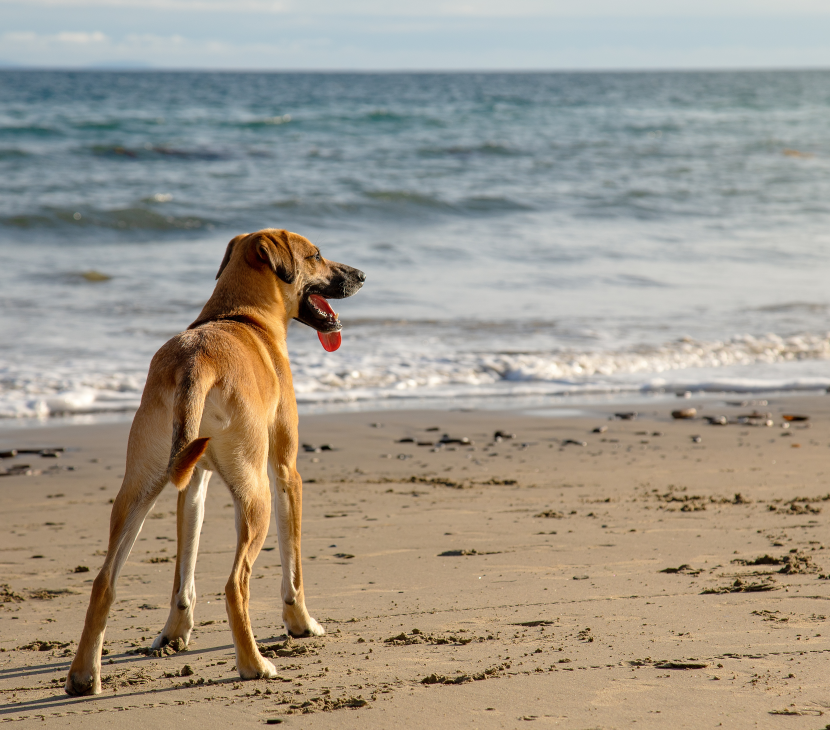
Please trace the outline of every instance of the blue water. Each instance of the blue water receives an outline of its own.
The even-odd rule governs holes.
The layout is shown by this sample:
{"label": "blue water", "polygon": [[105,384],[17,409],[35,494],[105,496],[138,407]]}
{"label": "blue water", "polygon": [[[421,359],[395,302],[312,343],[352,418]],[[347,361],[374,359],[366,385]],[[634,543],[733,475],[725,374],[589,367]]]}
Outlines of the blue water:
{"label": "blue water", "polygon": [[[289,333],[298,400],[322,408],[407,401],[452,403],[485,398],[509,405],[512,398],[687,389],[742,391],[830,386],[830,293],[830,72],[469,74],[284,74],[0,71],[0,417],[134,408],[150,356],[168,337],[189,325],[210,293],[225,244],[235,234],[273,225],[305,234],[329,256],[367,271],[367,285],[357,297],[337,304],[345,325],[342,349],[325,354],[313,332],[299,324]],[[111,278],[91,282],[81,274],[95,270]]]}

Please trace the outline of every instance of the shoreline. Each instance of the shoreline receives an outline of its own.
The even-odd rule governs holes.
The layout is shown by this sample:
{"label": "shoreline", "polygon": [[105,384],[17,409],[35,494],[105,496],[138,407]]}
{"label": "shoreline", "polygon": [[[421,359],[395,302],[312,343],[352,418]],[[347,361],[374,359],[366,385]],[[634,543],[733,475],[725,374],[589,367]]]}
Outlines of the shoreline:
{"label": "shoreline", "polygon": [[[721,403],[787,399],[820,398],[830,394],[825,387],[805,388],[800,390],[716,391],[691,392],[687,395],[671,392],[655,392],[545,396],[518,396],[514,395],[475,397],[391,399],[380,401],[357,401],[324,403],[320,404],[298,403],[298,411],[300,418],[342,414],[379,414],[402,411],[510,413],[568,418],[576,416],[588,416],[603,409],[643,408],[647,406],[660,408],[668,404],[676,404],[678,408],[694,403],[709,407]],[[0,418],[0,442],[3,434],[20,430],[131,423],[136,410],[125,410],[53,415],[41,418],[32,417]]]}
{"label": "shoreline", "polygon": [[[149,645],[166,620],[175,550],[175,490],[166,488],[149,517],[122,574],[106,638],[104,693],[94,698],[68,699],[60,684],[79,636],[93,578],[102,560],[111,501],[120,485],[128,425],[123,423],[0,431],[0,447],[66,447],[59,457],[25,456],[36,474],[0,478],[0,505],[7,528],[0,538],[5,587],[0,609],[0,720],[43,720],[50,726],[104,727],[113,712],[128,712],[118,720],[173,728],[183,713],[208,726],[279,719],[300,728],[405,726],[416,713],[432,727],[513,727],[521,718],[567,727],[689,727],[770,722],[771,715],[786,714],[788,727],[812,730],[825,702],[824,666],[830,647],[825,606],[830,597],[830,541],[826,542],[830,494],[830,397],[769,399],[773,427],[673,420],[670,410],[701,403],[695,397],[642,407],[636,420],[612,420],[617,404],[562,418],[500,411],[400,410],[301,416],[300,443],[333,450],[301,451],[297,465],[304,480],[303,561],[308,609],[327,629],[326,637],[285,641],[279,615],[280,564],[273,521],[251,583],[251,618],[260,644],[277,653],[278,680],[239,681],[222,596],[236,541],[228,492],[215,475],[208,492],[197,576],[196,628],[188,651],[157,657],[132,653]],[[737,416],[747,409],[703,403],[703,415]],[[781,428],[784,413],[806,414],[811,419]],[[464,443],[434,444],[445,434]],[[495,440],[496,430],[517,437]]]}

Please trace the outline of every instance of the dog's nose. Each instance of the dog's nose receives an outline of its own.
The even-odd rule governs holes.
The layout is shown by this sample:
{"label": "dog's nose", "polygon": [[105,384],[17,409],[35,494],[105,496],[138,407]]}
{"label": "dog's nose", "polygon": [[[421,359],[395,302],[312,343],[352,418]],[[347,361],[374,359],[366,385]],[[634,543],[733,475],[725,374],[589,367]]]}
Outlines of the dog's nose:
{"label": "dog's nose", "polygon": [[366,276],[364,272],[360,270],[355,269],[355,276],[361,283],[366,281]]}

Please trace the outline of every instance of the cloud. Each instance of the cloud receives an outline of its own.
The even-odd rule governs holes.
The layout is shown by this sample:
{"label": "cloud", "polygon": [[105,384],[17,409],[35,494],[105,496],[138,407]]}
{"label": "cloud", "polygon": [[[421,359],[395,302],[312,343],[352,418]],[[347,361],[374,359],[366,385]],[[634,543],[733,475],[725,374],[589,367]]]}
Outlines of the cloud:
{"label": "cloud", "polygon": [[[91,8],[126,9],[135,9],[200,12],[208,11],[227,12],[258,12],[263,13],[286,12],[290,11],[290,3],[279,0],[27,0],[27,6],[35,6],[81,10]],[[17,0],[0,0],[0,9],[22,4]]]}
{"label": "cloud", "polygon": [[311,49],[301,42],[272,45],[259,43],[235,44],[217,39],[195,40],[179,35],[129,34],[117,40],[97,31],[85,32],[60,32],[55,34],[7,33],[0,35],[0,58],[12,59],[18,66],[75,67],[92,67],[134,65],[187,69],[200,68],[257,69],[282,67],[300,53],[308,53]]}
{"label": "cloud", "polygon": [[39,34],[32,32],[11,32],[0,35],[0,48],[13,48],[17,46],[25,46],[45,48],[59,44],[77,45],[96,44],[109,44],[110,40],[104,33],[98,31],[90,32],[82,32],[66,31],[53,34]]}
{"label": "cloud", "polygon": [[82,32],[63,32],[59,33],[54,36],[54,41],[59,43],[82,44],[108,42],[107,36],[100,32],[90,32],[92,33]]}
{"label": "cloud", "polygon": [[4,43],[13,44],[34,42],[38,40],[38,34],[31,32],[21,31],[23,32],[11,32],[3,34],[0,38],[0,43]]}

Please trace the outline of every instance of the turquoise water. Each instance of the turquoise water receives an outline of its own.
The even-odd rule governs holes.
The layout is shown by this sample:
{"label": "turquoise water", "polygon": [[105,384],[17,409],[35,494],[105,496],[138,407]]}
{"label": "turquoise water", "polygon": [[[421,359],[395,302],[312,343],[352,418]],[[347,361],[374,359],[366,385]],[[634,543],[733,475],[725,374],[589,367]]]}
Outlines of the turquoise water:
{"label": "turquoise water", "polygon": [[[366,270],[368,281],[360,295],[337,306],[345,325],[343,346],[335,355],[323,352],[314,333],[298,324],[290,334],[298,400],[324,408],[351,401],[370,408],[387,401],[435,399],[451,404],[461,399],[694,389],[731,391],[814,388],[829,385],[830,250],[830,72],[510,74],[282,74],[0,71],[0,417],[134,408],[150,356],[170,336],[188,325],[210,293],[224,246],[234,234],[273,225],[303,233],[320,245],[325,255]],[[81,273],[100,270],[110,279],[91,283]]]}

